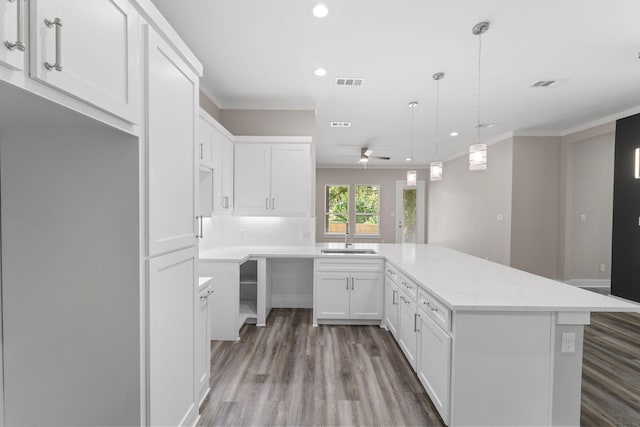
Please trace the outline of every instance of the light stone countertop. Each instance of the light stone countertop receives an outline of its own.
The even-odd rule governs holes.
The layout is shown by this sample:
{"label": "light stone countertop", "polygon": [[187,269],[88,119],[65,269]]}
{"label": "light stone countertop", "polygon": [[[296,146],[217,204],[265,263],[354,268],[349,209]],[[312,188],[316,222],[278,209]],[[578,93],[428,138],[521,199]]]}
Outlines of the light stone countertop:
{"label": "light stone countertop", "polygon": [[322,254],[321,250],[327,248],[344,248],[343,243],[326,243],[313,246],[239,246],[219,247],[200,252],[200,262],[243,262],[251,257],[284,258],[359,258],[384,258],[391,263],[453,310],[502,311],[556,311],[579,312],[640,312],[640,304],[583,290],[573,286],[439,246],[426,244],[354,244],[355,248],[375,249],[376,255],[335,254]]}

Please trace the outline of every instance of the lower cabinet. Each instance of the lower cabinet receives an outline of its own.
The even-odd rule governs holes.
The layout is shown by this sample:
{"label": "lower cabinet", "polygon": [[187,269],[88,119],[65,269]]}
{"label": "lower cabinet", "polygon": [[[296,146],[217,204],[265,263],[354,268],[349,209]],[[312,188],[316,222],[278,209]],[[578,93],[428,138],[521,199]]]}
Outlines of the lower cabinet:
{"label": "lower cabinet", "polygon": [[149,425],[192,425],[197,415],[194,345],[194,329],[196,298],[197,259],[198,255],[197,247],[193,247],[157,257],[149,261],[149,282],[148,286],[149,310],[149,405]]}
{"label": "lower cabinet", "polygon": [[420,381],[430,397],[432,402],[439,412],[445,424],[449,424],[450,375],[452,338],[441,328],[423,311],[418,310],[419,342],[417,372]]}
{"label": "lower cabinet", "polygon": [[394,337],[398,340],[399,314],[400,303],[399,296],[399,287],[390,279],[388,275],[385,275],[384,318],[387,329],[391,332]]}
{"label": "lower cabinet", "polygon": [[398,299],[399,297],[399,337],[398,342],[406,357],[415,372],[417,368],[418,333],[418,325],[417,304],[403,292],[399,292]]}
{"label": "lower cabinet", "polygon": [[316,259],[314,266],[315,270],[314,291],[314,325],[319,320],[372,321],[379,321],[383,319],[383,286],[382,261],[375,259],[364,260],[360,263],[356,260]]}
{"label": "lower cabinet", "polygon": [[211,284],[205,284],[204,288],[200,288],[197,303],[195,327],[195,363],[196,385],[196,396],[199,407],[207,395],[209,390],[210,366],[210,351],[211,345],[210,340],[209,317],[209,295],[213,292]]}

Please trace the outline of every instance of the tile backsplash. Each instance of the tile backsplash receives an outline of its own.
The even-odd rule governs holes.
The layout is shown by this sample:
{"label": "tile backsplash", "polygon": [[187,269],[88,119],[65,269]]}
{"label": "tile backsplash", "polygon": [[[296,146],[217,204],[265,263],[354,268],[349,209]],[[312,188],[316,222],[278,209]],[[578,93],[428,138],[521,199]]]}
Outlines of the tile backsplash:
{"label": "tile backsplash", "polygon": [[278,246],[302,246],[315,244],[315,218],[279,217],[254,217],[232,216],[215,216],[211,218],[203,218],[203,237],[200,242],[200,249],[205,250],[215,246],[232,245],[263,246],[267,245]]}

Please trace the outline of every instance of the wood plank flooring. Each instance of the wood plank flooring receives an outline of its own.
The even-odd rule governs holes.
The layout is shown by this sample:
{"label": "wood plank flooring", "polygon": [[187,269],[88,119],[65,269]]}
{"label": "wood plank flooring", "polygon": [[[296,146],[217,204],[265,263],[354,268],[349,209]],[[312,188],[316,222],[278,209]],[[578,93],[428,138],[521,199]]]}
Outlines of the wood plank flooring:
{"label": "wood plank flooring", "polygon": [[[374,326],[311,326],[311,310],[297,309],[273,309],[266,328],[246,327],[242,329],[240,342],[212,342],[211,392],[201,409],[200,426],[228,425],[232,426],[291,425],[299,426],[326,425],[443,426],[442,421],[389,332]],[[640,314],[592,314],[592,325],[585,327],[585,340],[581,426],[640,426]]]}

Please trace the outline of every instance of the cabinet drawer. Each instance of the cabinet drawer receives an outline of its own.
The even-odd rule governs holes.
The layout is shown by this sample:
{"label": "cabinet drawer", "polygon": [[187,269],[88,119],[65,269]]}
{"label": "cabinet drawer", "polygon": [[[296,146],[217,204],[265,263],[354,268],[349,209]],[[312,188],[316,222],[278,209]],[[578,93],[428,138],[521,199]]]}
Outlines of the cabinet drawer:
{"label": "cabinet drawer", "polygon": [[450,331],[451,319],[451,311],[424,289],[420,288],[418,292],[418,306],[424,310],[434,321],[446,331]]}
{"label": "cabinet drawer", "polygon": [[341,272],[381,272],[383,268],[383,261],[380,259],[363,259],[365,258],[349,259],[323,258],[315,258],[315,270],[318,271]]}
{"label": "cabinet drawer", "polygon": [[406,277],[407,276],[400,271],[398,275],[399,277],[399,285],[401,289],[404,289],[407,293],[414,301],[417,300],[418,294],[418,287],[416,283],[410,279]]}
{"label": "cabinet drawer", "polygon": [[385,264],[385,273],[386,275],[393,283],[398,284],[398,269],[394,267],[394,266],[387,262]]}

